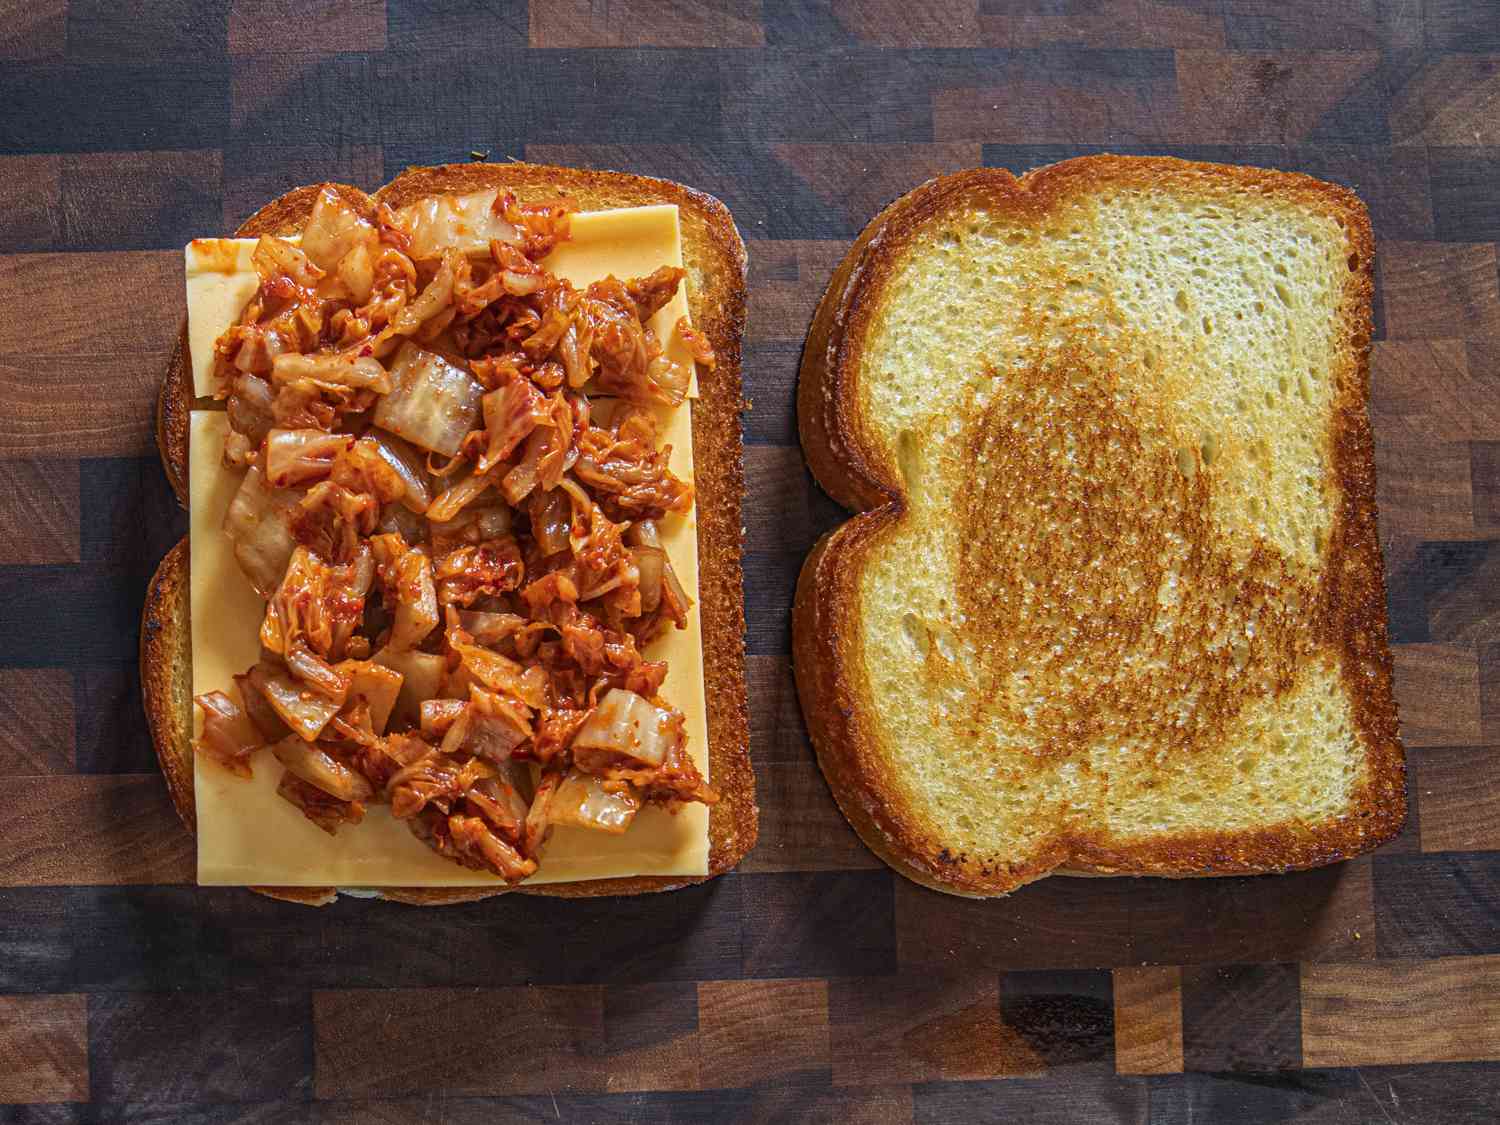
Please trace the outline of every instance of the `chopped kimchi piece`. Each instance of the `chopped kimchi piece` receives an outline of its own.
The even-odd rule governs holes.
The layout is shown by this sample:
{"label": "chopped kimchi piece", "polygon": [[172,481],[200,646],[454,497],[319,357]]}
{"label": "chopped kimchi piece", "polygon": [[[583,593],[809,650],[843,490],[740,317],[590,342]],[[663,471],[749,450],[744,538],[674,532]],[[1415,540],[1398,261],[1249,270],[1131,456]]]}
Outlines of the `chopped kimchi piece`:
{"label": "chopped kimchi piece", "polygon": [[252,776],[250,759],[266,740],[235,701],[222,692],[213,691],[194,697],[204,717],[202,734],[193,742],[195,750],[243,778]]}

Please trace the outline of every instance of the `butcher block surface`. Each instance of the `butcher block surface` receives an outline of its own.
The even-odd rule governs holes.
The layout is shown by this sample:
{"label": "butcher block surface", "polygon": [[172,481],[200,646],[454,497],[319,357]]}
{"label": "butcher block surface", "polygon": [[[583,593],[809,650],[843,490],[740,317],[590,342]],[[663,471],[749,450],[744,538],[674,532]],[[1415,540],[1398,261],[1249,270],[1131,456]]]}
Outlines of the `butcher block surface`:
{"label": "butcher block surface", "polygon": [[[1500,10],[1458,0],[941,0],[937,3],[643,0],[500,3],[33,0],[0,20],[0,736],[0,1122],[1016,1121],[1069,1123],[1490,1122],[1500,1118],[1500,41]],[[736,874],[673,895],[574,902],[513,896],[435,911],[346,899],[320,911],[194,884],[194,844],[175,819],[144,725],[136,665],[140,603],[154,565],[185,530],[152,445],[156,386],[183,316],[182,244],[225,231],[291,185],[331,179],[373,189],[407,166],[474,155],[620,169],[677,179],[723,198],[750,247],[751,308],[744,364],[749,689],[762,841]],[[1103,150],[1292,168],[1354,187],[1370,207],[1378,244],[1372,395],[1382,543],[1412,813],[1404,835],[1376,853],[1333,868],[1279,877],[1187,881],[1051,878],[998,902],[951,899],[896,878],[862,847],[833,805],[807,744],[791,679],[788,611],[801,558],[844,515],[808,478],[796,440],[794,392],[801,340],[832,267],[874,211],[931,175],[981,164],[1022,170]]]}

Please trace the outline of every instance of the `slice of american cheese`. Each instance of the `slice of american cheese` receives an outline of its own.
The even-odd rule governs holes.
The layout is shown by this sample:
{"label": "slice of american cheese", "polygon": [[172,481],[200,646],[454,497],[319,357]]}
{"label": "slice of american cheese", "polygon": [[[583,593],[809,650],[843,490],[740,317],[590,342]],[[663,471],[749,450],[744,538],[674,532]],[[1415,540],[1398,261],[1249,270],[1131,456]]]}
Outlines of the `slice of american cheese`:
{"label": "slice of american cheese", "polygon": [[[256,756],[253,779],[242,780],[209,764],[195,770],[200,884],[366,887],[391,886],[480,886],[500,883],[494,876],[466,869],[431,852],[382,806],[371,806],[363,822],[328,836],[275,794],[282,769],[267,752]],[[193,412],[190,432],[191,586],[194,694],[231,688],[232,677],[256,662],[263,604],[240,571],[220,524],[241,476],[219,464],[227,416],[210,410]],[[626,834],[615,836],[574,828],[555,829],[534,884],[638,875],[705,875],[708,868],[708,809],[694,803],[672,813],[658,807],[643,808]],[[621,278],[641,276],[664,264],[681,266],[680,229],[675,204],[579,214],[573,218],[573,237],[544,264],[579,287],[612,273]],[[213,340],[237,318],[257,282],[249,260],[254,240],[203,239],[186,248],[189,330],[196,389],[205,395]],[[670,630],[647,654],[670,664],[662,694],[685,714],[691,755],[706,778],[709,766],[699,612],[695,601],[685,630]],[[662,521],[663,543],[686,589],[696,594],[698,586],[697,511]],[[663,444],[671,444],[671,469],[683,479],[693,480],[691,409],[686,406],[659,414]],[[650,323],[676,360],[692,362],[672,326],[689,311],[682,286],[675,297]]]}

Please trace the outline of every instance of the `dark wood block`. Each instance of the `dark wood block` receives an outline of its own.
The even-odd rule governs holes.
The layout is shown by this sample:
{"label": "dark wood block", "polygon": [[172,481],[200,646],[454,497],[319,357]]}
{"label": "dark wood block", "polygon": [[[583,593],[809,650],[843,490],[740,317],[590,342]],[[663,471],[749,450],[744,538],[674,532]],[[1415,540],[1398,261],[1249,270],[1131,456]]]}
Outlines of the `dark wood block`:
{"label": "dark wood block", "polygon": [[1500,875],[1491,852],[1452,852],[1439,854],[1376,856],[1373,863],[1375,899],[1378,906],[1377,946],[1380,958],[1432,958],[1457,955],[1500,953]]}
{"label": "dark wood block", "polygon": [[1209,1120],[1217,1125],[1257,1125],[1269,1121],[1335,1122],[1352,1111],[1374,1121],[1442,1122],[1446,1125],[1486,1125],[1500,1109],[1500,1071],[1493,1063],[1303,1070],[1283,1073],[1272,1078],[1231,1074],[1189,1074],[1179,1078],[1150,1080],[1153,1120],[1179,1125]]}
{"label": "dark wood block", "polygon": [[[986,62],[977,51],[965,53],[883,50],[861,47],[829,51],[810,46],[774,51],[721,52],[721,127],[727,140],[753,142],[901,143],[961,139],[934,134],[931,92],[952,72],[971,77]],[[917,10],[907,6],[902,15],[911,19]]]}
{"label": "dark wood block", "polygon": [[1273,1072],[1302,1065],[1301,1008],[1297,966],[1286,964],[1191,966],[1182,972],[1182,1034],[1184,1067],[1191,1071]]}
{"label": "dark wood block", "polygon": [[797,580],[806,552],[794,550],[762,551],[746,551],[742,559],[747,616],[747,650],[750,654],[786,656],[790,651],[790,614]]}
{"label": "dark wood block", "polygon": [[[298,146],[320,146],[333,149],[343,145],[373,145],[382,137],[380,99],[374,59],[367,55],[278,54],[233,56],[230,66],[228,134],[236,145],[273,145],[293,139]],[[427,113],[430,119],[438,123],[448,115]]]}
{"label": "dark wood block", "polygon": [[761,810],[759,842],[740,867],[745,871],[832,871],[881,868],[884,864],[861,842],[835,802],[820,769],[810,755],[802,761],[756,765],[757,799]]}
{"label": "dark wood block", "polygon": [[228,234],[258,209],[290,189],[311,183],[328,182],[348,183],[373,193],[387,178],[381,146],[369,144],[329,147],[273,144],[226,145],[223,155],[223,206],[213,231]]}
{"label": "dark wood block", "polygon": [[0,777],[71,773],[75,766],[73,676],[64,669],[0,669]]}
{"label": "dark wood block", "polygon": [[1440,644],[1404,644],[1393,647],[1395,663],[1395,691],[1401,722],[1402,738],[1408,747],[1435,746],[1471,746],[1483,743],[1480,703],[1479,672],[1476,654],[1472,649]]}
{"label": "dark wood block", "polygon": [[74,747],[74,766],[78,773],[105,774],[148,774],[157,772],[159,767],[150,733],[146,723],[138,669],[129,663],[109,663],[76,668],[73,677],[70,712],[76,717],[69,740]]}
{"label": "dark wood block", "polygon": [[[758,701],[750,716],[751,756],[758,767],[787,764],[795,765],[806,764],[812,760],[789,658],[783,655],[750,655],[747,659],[748,694]],[[766,802],[761,802],[763,821],[767,811]]]}
{"label": "dark wood block", "polygon": [[0,666],[36,666],[59,667],[135,660],[138,647],[139,600],[147,583],[127,571],[75,566],[33,567],[0,567]]}
{"label": "dark wood block", "polygon": [[767,981],[704,981],[697,986],[697,1014],[702,1084],[706,1087],[737,1087],[784,1082],[802,1077],[828,1079],[831,1067],[828,988],[826,981]]}
{"label": "dark wood block", "polygon": [[225,50],[226,20],[225,6],[212,0],[179,0],[170,4],[150,5],[141,9],[100,0],[69,0],[67,27],[67,53],[70,58],[115,62],[124,57],[133,60],[214,60],[222,57]]}
{"label": "dark wood block", "polygon": [[[573,1093],[563,1090],[548,1094],[501,1097],[443,1096],[441,1103],[444,1125],[524,1125],[548,1121],[577,1121],[615,1125],[654,1125],[664,1121],[677,1125],[734,1125],[776,1121],[804,1121],[828,1125],[908,1125],[912,1121],[910,1088],[835,1089],[823,1083],[800,1080],[742,1089],[722,1089],[686,1092]],[[434,1100],[429,1096],[394,1099],[350,1099],[320,1103],[320,1125],[431,1125]]]}
{"label": "dark wood block", "polygon": [[[215,900],[228,892],[187,886],[95,887],[80,887],[73,893],[73,971],[78,989],[92,993],[133,991],[154,992],[218,990],[232,984],[227,948],[214,937],[210,921]],[[286,949],[282,978],[289,981],[295,973],[294,950]],[[236,889],[235,896],[250,897],[246,891]]]}
{"label": "dark wood block", "polygon": [[70,888],[0,888],[0,993],[63,992],[73,989],[73,941],[78,893]]}
{"label": "dark wood block", "polygon": [[[457,1094],[542,1094],[558,1091],[644,1090],[693,1088],[682,1058],[696,1063],[695,1044],[642,1045],[608,1042],[604,988],[579,986],[518,989],[396,989],[320,992],[314,996],[316,1087],[319,1098],[397,1096],[438,1089]],[[451,1043],[488,1035],[499,1012],[503,1014],[508,1033],[527,1045],[526,1050],[494,1052],[454,1051]],[[535,1065],[539,1056],[548,1060],[545,1068]]]}
{"label": "dark wood block", "polygon": [[1295,5],[1280,4],[1273,0],[1230,0],[1225,11],[1227,46],[1239,50],[1299,51],[1313,49],[1352,50],[1377,50],[1386,44],[1383,4],[1378,0],[1321,0]]}
{"label": "dark wood block", "polygon": [[85,1125],[89,1106],[80,1103],[36,1104],[0,1106],[0,1121],[8,1125]]}
{"label": "dark wood block", "polygon": [[259,989],[212,993],[98,994],[89,999],[89,1046],[94,1096],[103,1101],[165,1106],[177,1103],[274,1099],[306,1097],[312,1086],[312,1011],[307,994]]}
{"label": "dark wood block", "polygon": [[1155,50],[1115,51],[1048,50],[1001,53],[993,66],[984,66],[980,56],[973,71],[932,82],[932,132],[936,140],[1020,144],[1049,143],[1160,144],[1176,132],[1182,100],[1171,52]]}
{"label": "dark wood block", "polygon": [[1176,53],[1176,76],[1181,115],[1171,132],[1185,141],[1234,143],[1293,143],[1308,141],[1361,144],[1385,143],[1388,137],[1380,53],[1372,51],[1185,51]]}
{"label": "dark wood block", "polygon": [[1179,965],[1371,959],[1375,954],[1374,933],[1379,931],[1369,856],[1326,867],[1283,875],[1235,878],[1108,880],[1121,883],[1129,905],[1132,961]]}
{"label": "dark wood block", "polygon": [[61,197],[65,245],[70,249],[126,250],[149,249],[180,250],[190,239],[218,231],[222,161],[217,148],[171,152],[75,154],[62,158]]}
{"label": "dark wood block", "polygon": [[1384,242],[1378,249],[1388,339],[1443,338],[1459,335],[1480,337],[1500,334],[1500,279],[1497,275],[1495,248],[1492,243],[1450,243]]}
{"label": "dark wood block", "polygon": [[[966,1082],[933,1082],[913,1087],[914,1122],[924,1125],[955,1121],[1024,1121],[1038,1125],[1110,1125],[1117,1122],[1141,1122],[1154,1119],[1155,1104],[1143,1079],[1067,1071],[1045,1077]],[[1148,1119],[1148,1106],[1154,1115]]]}
{"label": "dark wood block", "polygon": [[384,50],[387,45],[385,0],[319,0],[315,4],[302,0],[233,0],[228,15],[228,50],[234,54],[371,52]]}
{"label": "dark wood block", "polygon": [[1500,238],[1500,152],[1493,148],[1434,148],[1427,151],[1430,167],[1435,233],[1440,240],[1460,242],[1492,241]]}
{"label": "dark wood block", "polygon": [[[1376,486],[1382,544],[1387,545],[1400,538],[1418,542],[1424,538],[1463,539],[1476,535],[1476,521],[1471,476],[1470,444],[1463,442],[1442,442],[1409,437],[1394,426],[1384,430],[1377,429],[1376,460]],[[1396,640],[1427,639],[1430,635],[1424,632],[1420,638],[1398,635]]]}
{"label": "dark wood block", "polygon": [[1412,72],[1401,75],[1401,81],[1391,90],[1389,114],[1392,140],[1399,144],[1424,144],[1437,147],[1475,147],[1500,145],[1500,121],[1494,112],[1500,103],[1500,72],[1486,55],[1433,52],[1417,56]]}
{"label": "dark wood block", "polygon": [[[389,52],[375,59],[373,100],[378,136],[387,144],[428,144],[447,142],[464,148],[487,148],[497,139],[574,144],[678,143],[687,138],[700,145],[720,140],[719,101],[724,66],[719,52],[648,48],[565,51],[455,51],[450,49],[426,53]],[[362,132],[347,139],[373,139],[373,134]],[[443,105],[444,113],[433,115],[431,106]]]}
{"label": "dark wood block", "polygon": [[0,460],[0,565],[64,563],[79,561],[79,465],[75,460]]}
{"label": "dark wood block", "polygon": [[1182,969],[1171,966],[1120,967],[1113,971],[1113,1011],[1115,1060],[1116,1070],[1123,1074],[1165,1074],[1182,1072],[1184,1065],[1183,1042]]}
{"label": "dark wood block", "polygon": [[802,340],[834,270],[848,249],[848,241],[782,241],[766,242],[751,240],[747,243],[750,259],[750,301],[746,336],[750,342]]}
{"label": "dark wood block", "polygon": [[67,0],[42,0],[36,3],[10,4],[4,26],[0,33],[0,57],[7,61],[30,60],[61,56],[66,44]]}
{"label": "dark wood block", "polygon": [[1423,543],[1420,558],[1424,584],[1423,599],[1432,641],[1473,652],[1479,644],[1491,638],[1485,623],[1499,608],[1493,586],[1500,573],[1500,545],[1487,539],[1472,539],[1468,541],[1434,540]]}
{"label": "dark wood block", "polygon": [[989,46],[1014,48],[1060,46],[1099,48],[1209,48],[1225,46],[1224,15],[1218,4],[1205,2],[1157,3],[1134,0],[1109,0],[1085,4],[1041,4],[1012,0],[979,0],[980,41]]}
{"label": "dark wood block", "polygon": [[[140,454],[152,449],[155,439],[152,413],[169,350],[119,355],[49,355],[43,358],[0,355],[0,394],[9,409],[0,416],[0,457],[48,457]],[[110,396],[100,396],[101,386],[111,387]]]}
{"label": "dark wood block", "polygon": [[0,996],[0,1059],[8,1060],[0,1069],[0,1102],[88,1102],[90,1089],[87,998],[81,995],[30,996]]}
{"label": "dark wood block", "polygon": [[743,4],[720,0],[685,5],[667,0],[624,0],[602,10],[585,0],[560,0],[555,3],[529,5],[529,46],[538,48],[665,47],[759,47],[766,43],[757,3]]}
{"label": "dark wood block", "polygon": [[818,488],[808,471],[800,446],[757,445],[746,446],[744,461],[747,494],[757,498],[756,504],[747,509],[744,516],[746,527],[745,549],[749,551],[809,550],[824,534],[846,521],[849,514]]}
{"label": "dark wood block", "polygon": [[1347,966],[1335,965],[1307,966],[1302,973],[1303,1054],[1309,1066],[1373,1066],[1431,1062],[1500,1061],[1500,957],[1450,957],[1433,961]]}
{"label": "dark wood block", "polygon": [[1500,536],[1500,442],[1490,441],[1469,443],[1471,493],[1473,516],[1476,531],[1488,537]]}
{"label": "dark wood block", "polygon": [[58,775],[12,779],[7,790],[11,809],[71,808],[88,809],[88,817],[18,816],[0,840],[0,886],[17,886],[191,882],[195,855],[192,839],[182,829],[159,775],[98,776]]}
{"label": "dark wood block", "polygon": [[977,0],[943,0],[918,7],[906,6],[886,0],[854,5],[840,4],[833,0],[814,0],[810,3],[797,0],[765,0],[766,41],[769,45],[789,47],[865,45],[898,48],[974,46],[979,29]]}
{"label": "dark wood block", "polygon": [[80,487],[82,495],[82,558],[85,563],[126,571],[146,582],[159,561],[187,530],[187,516],[177,504],[158,457],[86,459],[80,462]]}
{"label": "dark wood block", "polygon": [[186,1105],[131,1104],[115,1106],[92,1107],[87,1125],[322,1125],[319,1107],[310,1101],[283,1101],[229,1102],[214,1102]]}
{"label": "dark wood block", "polygon": [[1500,52],[1500,26],[1490,5],[1463,0],[1425,0],[1424,11],[1426,42],[1429,50],[1444,51],[1495,53]]}
{"label": "dark wood block", "polygon": [[899,958],[903,971],[921,966],[935,968],[954,963],[969,967],[983,966],[993,971],[1052,968],[1095,968],[1133,963],[1130,901],[1139,891],[1136,880],[1057,878],[1039,881],[1002,900],[978,901],[944,895],[899,878],[895,880],[896,923]]}
{"label": "dark wood block", "polygon": [[743,417],[744,437],[747,444],[797,445],[799,441],[795,396],[802,349],[801,341],[746,341],[742,369],[744,396],[751,405]]}
{"label": "dark wood block", "polygon": [[61,178],[62,157],[54,155],[18,155],[0,157],[0,253],[16,253],[58,249],[62,241]]}
{"label": "dark wood block", "polygon": [[1425,827],[1421,835],[1421,850],[1428,852],[1459,851],[1500,851],[1500,749],[1489,747],[1427,748],[1409,758],[1410,788],[1416,792],[1422,808]]}
{"label": "dark wood block", "polygon": [[[102,152],[127,147],[140,150],[212,148],[222,135],[228,119],[228,67],[212,57],[198,58],[192,66],[183,66],[176,50],[169,53],[174,62],[68,61],[27,62],[7,67],[0,74],[0,95],[8,109],[4,132],[0,134],[0,151],[12,153],[45,152]],[[132,19],[132,13],[121,8],[120,19]]]}
{"label": "dark wood block", "polygon": [[744,900],[743,977],[765,978],[870,976],[894,972],[896,962],[896,941],[891,883],[895,877],[886,869],[860,872],[752,874],[734,876]]}
{"label": "dark wood block", "polygon": [[388,46],[398,51],[449,50],[457,43],[475,49],[493,50],[526,47],[528,31],[528,6],[525,0],[385,0]]}

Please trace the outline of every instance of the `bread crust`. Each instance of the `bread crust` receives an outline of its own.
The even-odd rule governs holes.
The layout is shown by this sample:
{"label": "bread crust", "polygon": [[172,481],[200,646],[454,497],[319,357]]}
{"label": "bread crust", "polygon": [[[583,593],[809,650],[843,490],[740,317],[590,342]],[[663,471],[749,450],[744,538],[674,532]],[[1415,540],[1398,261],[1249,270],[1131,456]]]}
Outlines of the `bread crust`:
{"label": "bread crust", "polygon": [[[902,875],[939,891],[976,897],[998,896],[1050,873],[1183,876],[1274,873],[1328,864],[1370,850],[1399,833],[1405,817],[1405,764],[1398,733],[1376,517],[1373,445],[1367,408],[1374,244],[1366,209],[1351,191],[1303,175],[1179,160],[1109,156],[1082,157],[1035,170],[1018,179],[1006,170],[976,169],[930,180],[888,206],[865,229],[838,268],[816,312],[803,356],[798,389],[799,432],[810,469],[830,495],[859,514],[820,541],[801,571],[793,612],[795,677],[811,740],[835,798],[864,842]],[[1353,250],[1341,308],[1355,369],[1334,394],[1331,440],[1333,470],[1341,488],[1326,564],[1341,670],[1369,767],[1368,778],[1350,802],[1356,813],[1312,828],[1286,823],[1249,831],[1178,834],[1123,849],[1084,834],[1060,834],[1036,852],[1008,862],[952,852],[904,801],[893,765],[882,757],[875,731],[877,708],[850,671],[860,666],[857,582],[870,551],[898,526],[905,510],[896,455],[875,439],[856,387],[862,353],[887,282],[924,225],[964,206],[980,205],[1025,218],[1041,218],[1061,200],[1109,183],[1154,188],[1185,186],[1205,180],[1304,204],[1339,218]]]}
{"label": "bread crust", "polygon": [[[757,841],[758,815],[750,756],[745,674],[741,499],[744,485],[740,414],[744,408],[740,372],[747,289],[747,260],[744,245],[727,208],[716,198],[673,182],[620,173],[515,163],[411,167],[372,196],[350,185],[329,184],[364,213],[372,215],[378,203],[399,207],[429,195],[507,186],[524,201],[567,192],[585,211],[673,202],[679,206],[691,317],[713,346],[718,361],[713,371],[699,371],[700,398],[691,400],[699,551],[699,598],[711,779],[723,797],[709,815],[709,870],[706,876],[645,876],[510,888],[377,888],[376,896],[409,905],[448,906],[512,892],[574,898],[674,890],[732,870]],[[162,561],[150,586],[142,618],[141,665],[145,710],[173,802],[190,833],[196,830],[190,712],[182,713],[183,686],[191,683],[188,539],[184,537]],[[189,418],[194,402],[185,323],[166,371],[158,403],[157,436],[164,467],[180,503],[187,504]],[[236,238],[299,232],[323,184],[295,188],[258,210],[235,231]],[[325,905],[337,898],[337,888],[253,887],[260,894],[306,905]]]}

